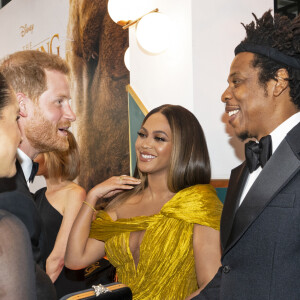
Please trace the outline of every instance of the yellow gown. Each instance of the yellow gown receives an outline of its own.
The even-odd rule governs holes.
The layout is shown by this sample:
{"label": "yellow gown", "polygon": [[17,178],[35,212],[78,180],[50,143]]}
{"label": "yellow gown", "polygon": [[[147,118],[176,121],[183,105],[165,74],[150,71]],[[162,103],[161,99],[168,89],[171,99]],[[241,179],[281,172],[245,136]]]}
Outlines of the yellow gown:
{"label": "yellow gown", "polygon": [[[116,267],[119,281],[127,285],[131,288],[134,300],[158,299],[165,300],[177,300],[184,299],[198,288],[197,284],[193,251],[193,227],[195,223],[219,230],[222,205],[216,194],[215,189],[210,185],[195,185],[179,192],[162,207],[160,213],[150,216],[141,216],[128,219],[119,219],[114,222],[105,211],[100,211],[91,227],[90,237],[105,242],[106,255],[111,263]],[[129,237],[131,232],[146,230],[141,244],[139,262],[136,268],[129,246]]]}

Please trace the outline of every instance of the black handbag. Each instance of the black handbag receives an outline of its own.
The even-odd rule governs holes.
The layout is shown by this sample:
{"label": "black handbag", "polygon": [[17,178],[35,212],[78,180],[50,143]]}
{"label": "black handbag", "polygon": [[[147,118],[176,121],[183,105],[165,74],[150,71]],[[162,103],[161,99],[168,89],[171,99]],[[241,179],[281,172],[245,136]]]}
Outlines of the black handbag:
{"label": "black handbag", "polygon": [[59,299],[61,300],[75,300],[79,299],[84,300],[94,300],[92,299],[99,300],[131,300],[132,298],[132,293],[130,288],[124,284],[117,282],[112,283],[104,285],[100,285],[102,284],[92,286],[92,288],[72,293],[68,294],[63,297]]}
{"label": "black handbag", "polygon": [[85,269],[84,274],[85,282],[85,286],[87,287],[91,287],[92,285],[96,285],[100,283],[103,285],[115,282],[116,270],[106,258],[102,258],[96,262]]}

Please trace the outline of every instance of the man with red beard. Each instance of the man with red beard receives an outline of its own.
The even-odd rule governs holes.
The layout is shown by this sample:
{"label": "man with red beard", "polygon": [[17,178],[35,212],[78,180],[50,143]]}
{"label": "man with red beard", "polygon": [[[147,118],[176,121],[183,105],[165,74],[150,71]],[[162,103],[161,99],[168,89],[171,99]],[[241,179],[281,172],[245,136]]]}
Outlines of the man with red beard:
{"label": "man with red beard", "polygon": [[46,259],[45,253],[46,239],[41,218],[35,206],[33,198],[27,185],[33,180],[37,167],[33,160],[39,153],[57,150],[62,151],[67,150],[69,146],[67,136],[67,132],[72,123],[76,118],[70,106],[70,92],[68,80],[69,68],[65,61],[58,56],[32,50],[13,53],[3,60],[0,66],[1,71],[15,92],[19,103],[20,115],[18,122],[22,137],[22,141],[17,152],[17,174],[12,178],[0,180],[0,208],[9,211],[19,217],[28,229],[31,241],[34,259],[36,263],[36,275],[37,299],[56,299],[55,290],[48,275],[44,272]]}

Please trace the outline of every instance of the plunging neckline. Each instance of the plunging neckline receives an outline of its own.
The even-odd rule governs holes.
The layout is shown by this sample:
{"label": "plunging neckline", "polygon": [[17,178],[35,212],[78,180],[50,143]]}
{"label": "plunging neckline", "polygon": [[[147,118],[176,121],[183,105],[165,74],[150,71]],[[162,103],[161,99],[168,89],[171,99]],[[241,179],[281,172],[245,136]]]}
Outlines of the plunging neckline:
{"label": "plunging neckline", "polygon": [[[124,233],[125,243],[127,251],[128,254],[131,260],[135,273],[138,273],[140,267],[140,261],[142,261],[144,250],[145,239],[147,238],[147,233],[148,225],[144,230],[132,231],[131,231]],[[133,257],[133,254],[130,248],[130,234],[133,232],[137,232],[139,231],[145,231],[145,233],[139,246],[139,258],[137,263],[136,265],[135,261]],[[131,221],[135,219],[139,219],[144,220],[146,221],[159,216],[164,206],[171,201],[172,197],[169,201],[164,204],[159,213],[148,216],[139,216],[128,218],[123,218],[113,221],[110,216],[105,210],[105,212],[112,222],[120,222],[129,220]]]}
{"label": "plunging neckline", "polygon": [[[143,248],[142,247],[147,234],[147,232],[148,226],[146,229],[142,230],[128,232],[125,239],[127,251],[133,263],[134,269],[136,274],[138,271],[143,252]],[[133,253],[130,248],[130,236],[132,232],[137,232],[139,231],[145,231],[144,235],[141,242],[139,246],[139,258],[137,264],[135,262],[133,255]],[[161,213],[164,208],[177,194],[176,192],[166,203],[165,202],[158,213],[147,216],[136,216],[128,218],[121,218],[114,221],[106,211],[105,210],[106,213],[109,217],[112,222],[120,222],[129,220],[131,221],[135,219],[151,219],[156,217],[157,216],[161,215]]]}
{"label": "plunging neckline", "polygon": [[[136,275],[137,274],[140,268],[140,261],[143,261],[143,258],[145,239],[147,239],[148,235],[147,229],[150,227],[148,225],[145,229],[145,233],[141,242],[139,246],[139,259],[137,265],[135,263],[132,252],[130,248],[130,236],[131,232],[143,231],[144,230],[130,231],[124,233],[125,243],[127,250],[127,252],[132,262],[134,271]],[[121,218],[114,221],[106,211],[104,211],[105,213],[109,218],[111,222],[121,222],[119,223],[137,220],[147,221],[157,217],[162,216],[162,212],[165,208],[166,206],[170,205],[174,201],[176,201],[176,197],[178,194],[177,192],[173,197],[164,204],[158,213],[152,215],[146,216],[136,216],[128,218]],[[190,187],[187,188],[180,191],[181,192],[190,189]]]}
{"label": "plunging neckline", "polygon": [[[128,237],[126,237],[126,246],[128,250],[128,252],[131,258],[135,272],[136,274],[138,271],[141,259],[143,253],[143,249],[142,248],[143,244],[147,231],[147,229],[143,230],[145,231],[144,235],[138,249],[139,253],[137,264],[135,261],[133,255],[133,253],[130,248],[130,236],[132,232],[128,232]],[[138,231],[133,231],[136,232]]]}
{"label": "plunging neckline", "polygon": [[[218,231],[222,206],[212,186],[194,186],[180,192],[164,206],[158,215],[133,217],[129,219],[119,219],[113,222],[106,212],[101,211],[91,225],[90,238],[105,242],[106,254],[111,263],[116,267],[119,279],[130,287],[136,299],[165,299],[169,298],[176,299],[183,299],[197,289],[197,281],[195,271],[192,241],[194,224],[212,227]],[[135,265],[129,246],[130,232],[146,230],[146,234],[140,241],[140,256]]]}

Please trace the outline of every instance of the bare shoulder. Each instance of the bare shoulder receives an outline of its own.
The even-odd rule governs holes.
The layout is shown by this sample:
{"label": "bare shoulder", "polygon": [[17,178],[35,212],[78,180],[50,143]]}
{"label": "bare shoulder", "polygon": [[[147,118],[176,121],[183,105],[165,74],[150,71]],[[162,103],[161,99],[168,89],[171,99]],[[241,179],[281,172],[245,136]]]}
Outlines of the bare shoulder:
{"label": "bare shoulder", "polygon": [[86,192],[84,188],[77,184],[73,182],[72,181],[70,188],[71,186],[71,191],[82,196],[82,195],[86,196]]}
{"label": "bare shoulder", "polygon": [[86,197],[86,192],[84,188],[73,182],[71,182],[65,189],[64,191],[66,203],[66,205],[70,204],[70,206],[72,202],[73,206],[75,202],[82,204],[82,201],[84,201]]}
{"label": "bare shoulder", "polygon": [[114,208],[114,217],[117,219],[126,219],[138,216],[139,215],[143,215],[140,208],[142,205],[141,199],[141,195],[134,195],[127,199],[122,203]]}
{"label": "bare shoulder", "polygon": [[127,218],[128,214],[128,210],[129,211],[133,209],[134,210],[132,205],[134,205],[140,197],[136,197],[136,195],[127,199],[123,202],[119,204],[117,202],[113,207],[106,209],[106,211],[111,218],[111,219],[115,221],[119,219],[126,218]]}
{"label": "bare shoulder", "polygon": [[113,221],[116,221],[118,218],[117,211],[114,209],[110,209],[106,211],[107,213]]}

